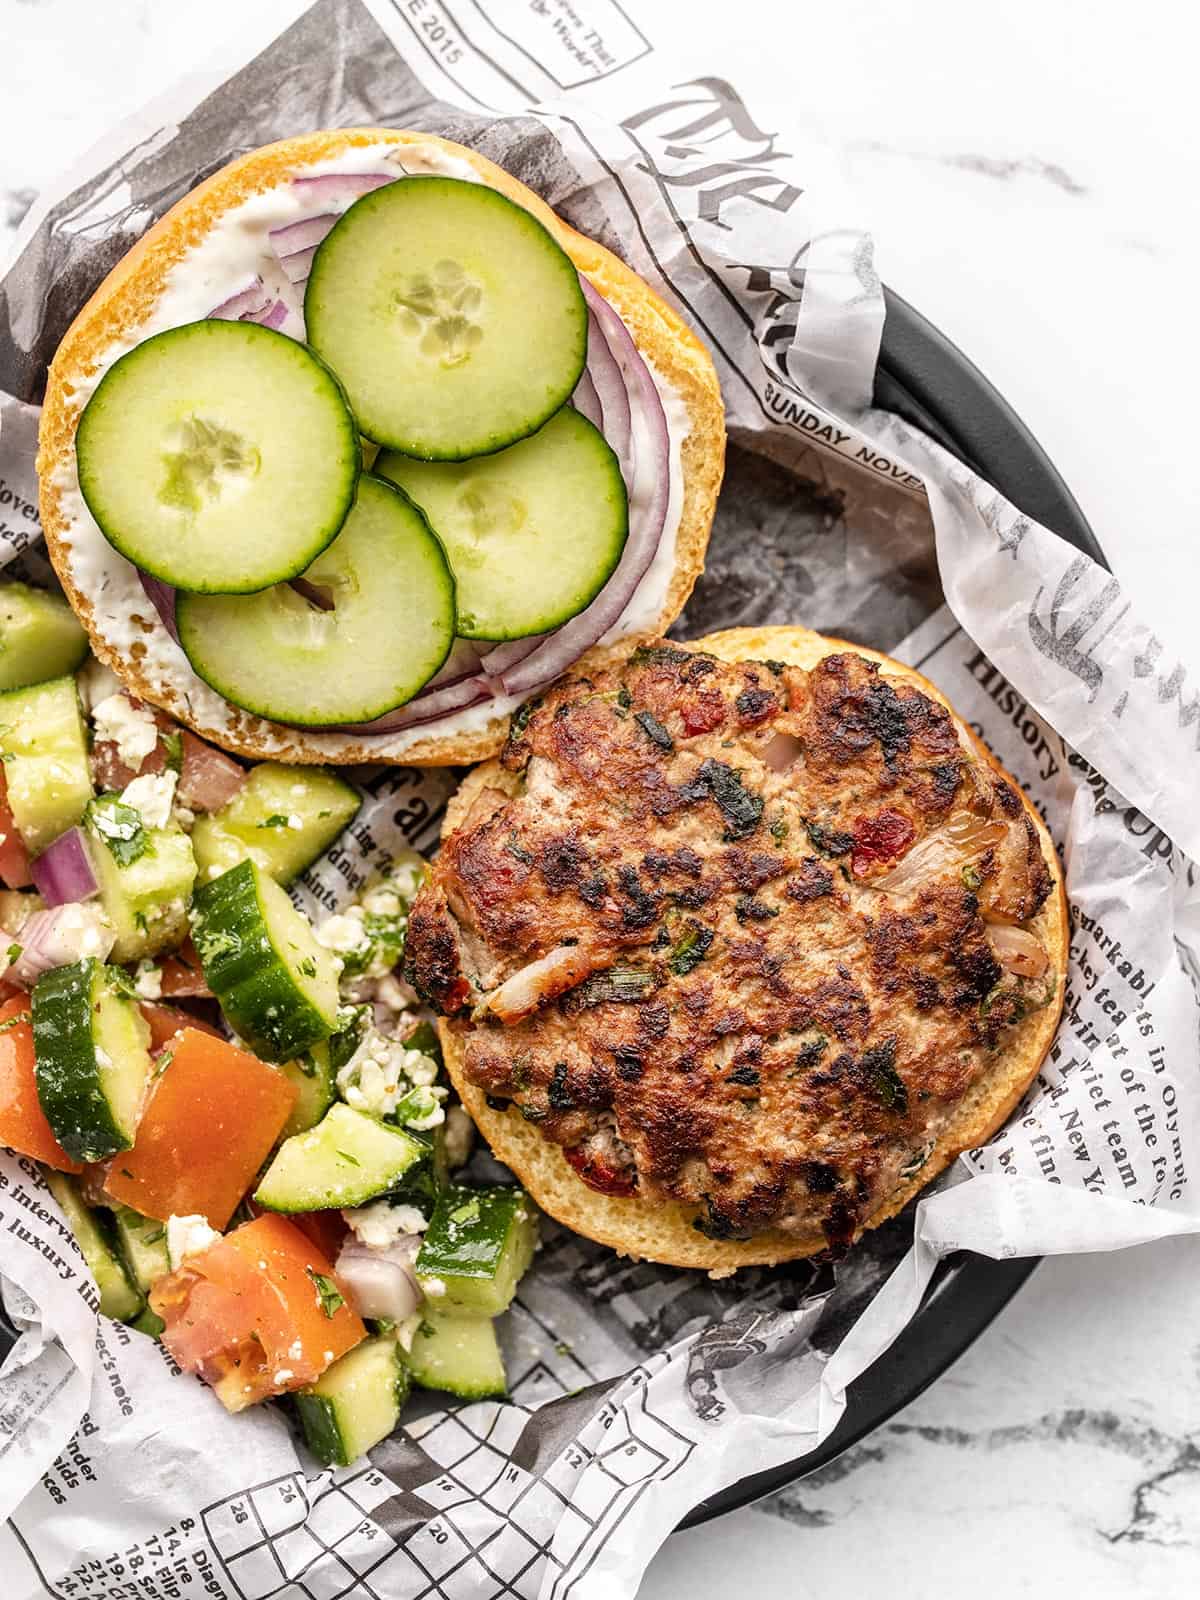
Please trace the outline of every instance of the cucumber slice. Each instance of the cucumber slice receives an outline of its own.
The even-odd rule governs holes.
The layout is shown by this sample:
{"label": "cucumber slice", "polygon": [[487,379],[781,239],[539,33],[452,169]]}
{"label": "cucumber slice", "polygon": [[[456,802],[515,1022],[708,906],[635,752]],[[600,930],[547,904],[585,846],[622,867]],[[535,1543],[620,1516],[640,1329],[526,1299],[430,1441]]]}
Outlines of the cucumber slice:
{"label": "cucumber slice", "polygon": [[132,1208],[124,1205],[115,1205],[113,1211],[119,1250],[131,1279],[143,1293],[148,1293],[158,1279],[168,1274],[171,1269],[168,1251],[165,1225],[160,1221],[142,1216]]}
{"label": "cucumber slice", "polygon": [[339,1007],[337,971],[334,959],[316,940],[309,922],[292,904],[285,891],[252,862],[246,861],[196,889],[192,906],[192,934],[208,984],[237,1033],[265,1060],[289,1061],[328,1037],[336,1027]]}
{"label": "cucumber slice", "polygon": [[422,1387],[441,1390],[469,1400],[502,1395],[507,1392],[507,1381],[493,1322],[487,1318],[455,1315],[436,1310],[426,1303],[408,1360],[413,1380]]}
{"label": "cucumber slice", "polygon": [[0,587],[0,690],[7,690],[40,683],[76,671],[88,653],[87,636],[66,602],[58,597],[16,581]]}
{"label": "cucumber slice", "polygon": [[96,1281],[100,1299],[99,1310],[106,1316],[118,1321],[134,1322],[145,1309],[143,1295],[132,1284],[121,1262],[104,1237],[99,1217],[82,1200],[75,1180],[68,1175],[45,1171],[47,1183],[73,1232],[86,1262]]}
{"label": "cucumber slice", "polygon": [[270,1164],[254,1196],[255,1203],[271,1211],[290,1212],[357,1207],[391,1190],[424,1153],[424,1147],[405,1130],[337,1102],[315,1128],[286,1140]]}
{"label": "cucumber slice", "polygon": [[84,500],[108,542],[139,568],[178,588],[209,593],[247,593],[298,576],[335,537],[351,506],[361,458],[357,428],[337,381],[305,345],[255,323],[207,319],[155,335],[119,359],[106,373],[82,413],[76,439],[79,481]]}
{"label": "cucumber slice", "polygon": [[347,1466],[393,1432],[410,1389],[410,1375],[400,1346],[394,1335],[381,1335],[366,1340],[334,1363],[315,1384],[296,1393],[296,1405],[310,1451],[325,1466]]}
{"label": "cucumber slice", "polygon": [[243,859],[250,859],[279,883],[287,885],[326,849],[352,819],[362,803],[358,792],[335,773],[321,769],[296,767],[267,762],[252,768],[239,792],[218,811],[197,817],[191,837],[202,882],[216,876]]}
{"label": "cucumber slice", "polygon": [[296,1086],[298,1093],[291,1113],[282,1130],[283,1139],[305,1132],[320,1122],[335,1100],[335,1076],[331,1063],[330,1042],[320,1042],[292,1061],[282,1064],[279,1070]]}
{"label": "cucumber slice", "polygon": [[506,1310],[519,1282],[531,1262],[537,1238],[537,1212],[521,1188],[474,1189],[456,1185],[446,1189],[439,1198],[415,1263],[418,1280],[427,1293],[437,1293],[439,1306],[459,1314],[490,1317]]}
{"label": "cucumber slice", "polygon": [[462,463],[420,462],[391,451],[382,455],[375,471],[399,485],[421,507],[444,546],[457,583],[458,633],[468,638],[510,639],[553,629],[588,605],[609,577],[620,558],[628,533],[627,493],[615,454],[595,426],[569,406],[550,419],[539,432],[499,453]]}
{"label": "cucumber slice", "polygon": [[97,1162],[132,1146],[150,1072],[149,1032],[124,974],[92,957],[42,974],[33,988],[31,1003],[38,1099],[59,1144],[78,1161]]}
{"label": "cucumber slice", "polygon": [[93,792],[85,734],[74,677],[62,677],[28,688],[0,693],[0,758],[4,764],[9,806],[26,848],[35,854],[80,820]]}
{"label": "cucumber slice", "polygon": [[535,431],[568,400],[583,370],[587,349],[587,313],[575,266],[532,214],[490,187],[443,177],[415,176],[378,189],[358,200],[336,224],[316,252],[304,297],[308,341],[344,383],[364,434],[383,445],[429,459],[460,459],[496,450]]}
{"label": "cucumber slice", "polygon": [[178,826],[165,829],[137,828],[131,839],[120,835],[129,831],[123,813],[130,811],[115,796],[100,796],[88,806],[86,829],[93,844],[91,856],[104,909],[118,934],[111,953],[116,963],[142,959],[179,945],[188,932],[188,905],[196,876],[196,863],[190,838]]}
{"label": "cucumber slice", "polygon": [[439,670],[453,643],[455,631],[454,581],[443,550],[420,511],[392,484],[363,473],[352,510],[339,537],[305,572],[305,582],[326,593],[332,605],[326,610],[285,584],[253,596],[178,595],[176,613],[181,643],[195,672],[228,700],[259,715],[303,727],[367,721],[406,702]]}

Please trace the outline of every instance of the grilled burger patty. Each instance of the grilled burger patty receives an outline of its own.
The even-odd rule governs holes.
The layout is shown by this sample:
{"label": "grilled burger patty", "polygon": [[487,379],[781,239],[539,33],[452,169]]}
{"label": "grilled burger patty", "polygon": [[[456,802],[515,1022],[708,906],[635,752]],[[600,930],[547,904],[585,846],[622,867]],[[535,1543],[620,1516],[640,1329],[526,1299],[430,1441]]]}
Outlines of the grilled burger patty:
{"label": "grilled burger patty", "polygon": [[406,972],[421,995],[452,1021],[464,1076],[497,1106],[512,1102],[594,1190],[696,1206],[695,1226],[715,1239],[744,1238],[769,1229],[823,1237],[840,1252],[887,1197],[914,1178],[965,1095],[996,1061],[1011,1026],[1055,997],[1058,980],[1040,941],[1026,928],[1052,889],[1038,834],[1014,788],[982,762],[946,707],[852,651],[827,656],[811,670],[770,661],[729,663],[703,651],[662,643],[636,651],[625,665],[563,682],[516,717],[494,785],[482,789],[438,857],[410,915]]}

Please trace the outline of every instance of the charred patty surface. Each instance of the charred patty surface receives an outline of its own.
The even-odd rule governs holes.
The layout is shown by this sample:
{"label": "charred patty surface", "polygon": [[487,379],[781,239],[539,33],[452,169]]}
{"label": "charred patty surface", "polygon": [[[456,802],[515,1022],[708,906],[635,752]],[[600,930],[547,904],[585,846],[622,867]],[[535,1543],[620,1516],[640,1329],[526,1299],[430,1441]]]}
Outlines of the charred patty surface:
{"label": "charred patty surface", "polygon": [[486,788],[443,847],[409,920],[408,977],[462,1031],[465,1074],[497,1101],[512,1102],[596,1189],[695,1204],[698,1226],[717,1236],[747,1235],[770,1227],[823,1232],[841,1249],[881,1201],[915,1173],[956,1105],[993,1059],[1009,1026],[1055,993],[1044,950],[1026,928],[1052,887],[1038,837],[1017,794],[971,755],[946,708],[852,652],[828,657],[811,671],[769,662],[728,664],[700,651],[664,644],[637,651],[623,667],[563,683],[517,717],[502,762],[517,793]]}

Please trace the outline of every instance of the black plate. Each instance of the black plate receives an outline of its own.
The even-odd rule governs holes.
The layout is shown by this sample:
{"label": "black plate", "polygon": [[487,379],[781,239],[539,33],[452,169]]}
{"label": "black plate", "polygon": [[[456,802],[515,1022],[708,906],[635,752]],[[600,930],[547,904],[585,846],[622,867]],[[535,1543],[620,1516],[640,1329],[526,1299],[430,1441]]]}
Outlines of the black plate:
{"label": "black plate", "polygon": [[[885,290],[887,313],[875,389],[875,402],[928,433],[1002,492],[1012,503],[1105,567],[1107,562],[1078,504],[1037,441],[987,379],[950,341],[896,294]],[[944,1260],[936,1271],[918,1313],[887,1352],[848,1388],[846,1412],[830,1436],[814,1452],[733,1484],[695,1507],[679,1526],[692,1527],[766,1496],[822,1467],[887,1421],[943,1374],[997,1316],[1037,1266],[1039,1258],[997,1261],[963,1252]]]}

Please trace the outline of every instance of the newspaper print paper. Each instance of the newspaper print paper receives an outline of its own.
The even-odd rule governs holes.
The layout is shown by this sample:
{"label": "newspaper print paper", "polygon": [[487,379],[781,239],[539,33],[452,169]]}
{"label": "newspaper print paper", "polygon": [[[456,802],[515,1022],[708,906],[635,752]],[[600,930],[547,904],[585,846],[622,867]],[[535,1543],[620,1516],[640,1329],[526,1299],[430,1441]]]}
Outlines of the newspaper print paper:
{"label": "newspaper print paper", "polygon": [[[639,17],[610,0],[434,0],[321,0],[259,57],[229,60],[116,131],[31,218],[0,294],[0,540],[11,561],[38,563],[33,441],[45,365],[75,309],[144,228],[197,181],[238,151],[308,127],[373,123],[430,129],[476,146],[537,189],[577,227],[614,248],[681,309],[714,351],[729,412],[732,448],[707,571],[676,631],[682,638],[738,623],[797,621],[896,653],[935,679],[1036,800],[1066,861],[1075,927],[1065,1023],[1040,1078],[1009,1125],[909,1214],[875,1232],[836,1269],[805,1262],[722,1281],[625,1261],[552,1225],[503,1331],[512,1400],[446,1409],[428,1393],[409,1403],[401,1430],[353,1469],[317,1473],[277,1412],[230,1420],[201,1385],[178,1375],[159,1346],[95,1315],[95,1289],[32,1163],[0,1156],[0,1274],[19,1340],[0,1378],[0,1564],[18,1596],[156,1600],[519,1595],[521,1600],[629,1596],[665,1531],[716,1488],[810,1449],[836,1425],[848,1383],[885,1349],[913,1314],[941,1256],[965,1247],[997,1256],[1112,1248],[1200,1226],[1193,1171],[1200,1139],[1200,913],[1195,885],[1198,699],[1193,668],[1173,660],[1125,606],[1116,581],[1024,516],[937,446],[869,404],[884,307],[870,239],[825,182],[820,153],[755,123],[753,84],[677,72]],[[444,774],[360,774],[368,800],[354,829],[298,891],[311,909],[331,906],[400,843],[430,841],[447,788]]]}

